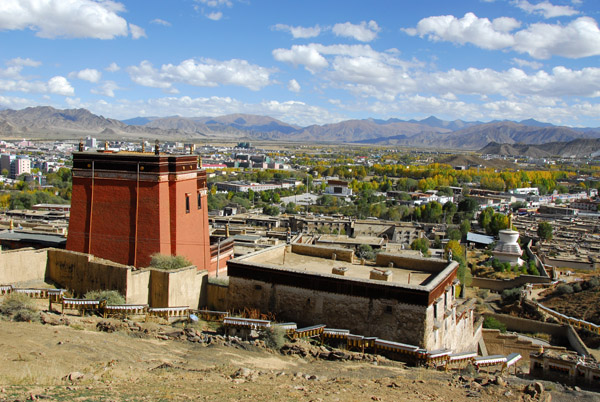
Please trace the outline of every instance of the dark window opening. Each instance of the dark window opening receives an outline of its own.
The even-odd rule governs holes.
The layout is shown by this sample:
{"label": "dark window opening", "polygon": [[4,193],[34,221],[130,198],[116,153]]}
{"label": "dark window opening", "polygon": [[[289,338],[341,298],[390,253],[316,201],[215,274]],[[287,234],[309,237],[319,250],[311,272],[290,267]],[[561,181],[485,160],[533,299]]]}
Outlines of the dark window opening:
{"label": "dark window opening", "polygon": [[202,196],[201,192],[198,192],[197,195],[197,208],[200,209],[201,209],[201,206]]}
{"label": "dark window opening", "polygon": [[190,213],[190,198],[189,194],[186,194],[185,197],[185,199],[186,213]]}

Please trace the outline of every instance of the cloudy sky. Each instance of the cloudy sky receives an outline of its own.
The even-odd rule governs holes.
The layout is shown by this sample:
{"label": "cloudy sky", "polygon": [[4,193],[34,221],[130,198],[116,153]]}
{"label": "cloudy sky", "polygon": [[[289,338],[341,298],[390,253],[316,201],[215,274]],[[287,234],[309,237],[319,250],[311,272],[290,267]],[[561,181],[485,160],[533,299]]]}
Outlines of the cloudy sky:
{"label": "cloudy sky", "polygon": [[353,118],[423,118],[432,115],[448,120],[536,119],[562,125],[600,127],[600,2],[596,0],[421,0],[417,1],[209,0],[0,0],[0,108],[21,109],[28,106],[49,105],[59,108],[84,108],[107,117],[123,119],[139,116],[211,116],[235,113],[264,114],[298,125],[323,124]]}

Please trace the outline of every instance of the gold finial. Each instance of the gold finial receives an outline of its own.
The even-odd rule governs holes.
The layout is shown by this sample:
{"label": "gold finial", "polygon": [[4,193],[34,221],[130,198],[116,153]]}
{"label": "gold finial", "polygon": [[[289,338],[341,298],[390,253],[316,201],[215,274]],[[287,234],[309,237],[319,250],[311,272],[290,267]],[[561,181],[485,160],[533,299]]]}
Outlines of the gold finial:
{"label": "gold finial", "polygon": [[155,151],[154,149],[155,155],[159,155],[160,151],[159,153],[159,141],[157,138],[155,141]]}
{"label": "gold finial", "polygon": [[84,145],[83,140],[81,137],[79,141],[79,145],[78,149],[80,153],[81,152],[84,150]]}
{"label": "gold finial", "polygon": [[145,142],[146,141],[142,140],[141,147],[141,152],[144,153],[145,151]]}

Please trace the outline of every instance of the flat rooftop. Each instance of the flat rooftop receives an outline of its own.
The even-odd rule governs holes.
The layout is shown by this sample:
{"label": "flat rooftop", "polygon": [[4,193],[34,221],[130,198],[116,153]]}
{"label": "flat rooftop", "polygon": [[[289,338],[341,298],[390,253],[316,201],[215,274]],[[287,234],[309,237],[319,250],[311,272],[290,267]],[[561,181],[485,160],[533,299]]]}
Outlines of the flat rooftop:
{"label": "flat rooftop", "polygon": [[354,263],[326,258],[306,255],[294,253],[289,251],[285,252],[285,264],[284,261],[284,247],[276,249],[271,252],[245,256],[244,261],[253,263],[266,264],[283,268],[312,273],[332,275],[332,268],[337,268],[344,267],[348,269],[343,277],[363,280],[370,279],[370,271],[375,268],[392,271],[392,281],[377,281],[383,283],[390,283],[406,285],[423,285],[435,277],[438,273],[427,272],[419,270],[398,268],[392,268],[377,266],[372,263],[367,263],[363,266],[358,262]]}

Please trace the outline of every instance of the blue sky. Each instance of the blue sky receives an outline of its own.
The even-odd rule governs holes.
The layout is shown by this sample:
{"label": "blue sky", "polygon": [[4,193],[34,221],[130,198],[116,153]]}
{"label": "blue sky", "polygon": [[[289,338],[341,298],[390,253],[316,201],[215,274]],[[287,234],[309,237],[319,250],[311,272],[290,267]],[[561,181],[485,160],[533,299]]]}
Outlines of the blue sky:
{"label": "blue sky", "polygon": [[107,117],[123,119],[139,116],[212,116],[236,113],[263,114],[298,125],[323,124],[354,118],[423,118],[432,115],[448,120],[536,119],[562,125],[600,127],[600,3],[596,0],[422,0],[418,1],[206,0],[0,0],[0,107],[17,109],[47,104],[59,108],[83,108]]}

